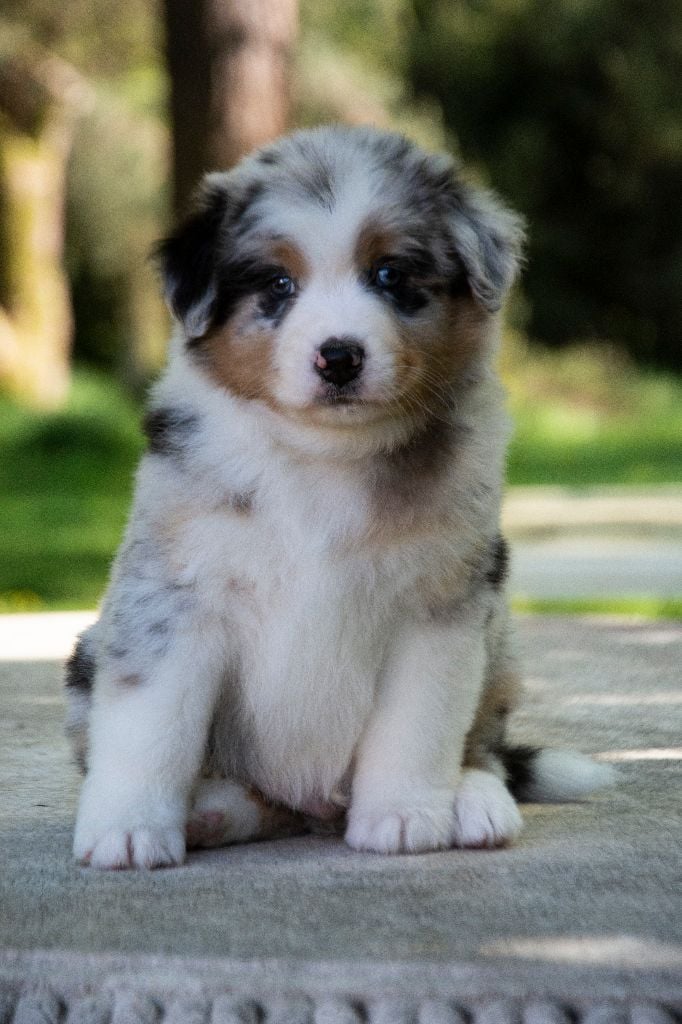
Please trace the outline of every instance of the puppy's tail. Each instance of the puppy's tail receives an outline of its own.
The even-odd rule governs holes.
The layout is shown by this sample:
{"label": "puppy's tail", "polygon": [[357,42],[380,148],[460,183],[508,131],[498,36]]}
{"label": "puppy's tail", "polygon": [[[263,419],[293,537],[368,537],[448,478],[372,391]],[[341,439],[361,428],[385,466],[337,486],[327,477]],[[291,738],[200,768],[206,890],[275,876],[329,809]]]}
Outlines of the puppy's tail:
{"label": "puppy's tail", "polygon": [[618,778],[618,772],[610,765],[597,763],[585,755],[569,750],[558,750],[519,746],[502,748],[497,753],[506,770],[508,787],[515,798],[522,801],[541,802],[558,802],[579,799],[597,789],[614,784]]}

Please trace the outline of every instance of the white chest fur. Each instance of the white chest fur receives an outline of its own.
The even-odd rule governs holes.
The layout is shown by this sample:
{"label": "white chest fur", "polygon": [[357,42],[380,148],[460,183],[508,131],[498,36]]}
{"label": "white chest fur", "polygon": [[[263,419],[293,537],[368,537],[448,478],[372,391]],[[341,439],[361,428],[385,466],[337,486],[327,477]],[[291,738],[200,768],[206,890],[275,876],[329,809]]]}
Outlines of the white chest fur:
{"label": "white chest fur", "polygon": [[328,797],[346,772],[372,703],[393,621],[396,581],[358,541],[357,533],[363,513],[361,497],[346,480],[338,479],[321,488],[289,468],[262,478],[248,513],[235,513],[226,501],[224,510],[186,515],[173,540],[173,556],[182,581],[194,585],[225,634],[226,683],[215,729],[219,760],[230,774],[249,780],[271,797],[297,807]]}
{"label": "white chest fur", "polygon": [[313,561],[297,564],[296,571],[273,586],[271,580],[256,587],[251,611],[242,610],[239,632],[239,678],[241,745],[253,780],[272,796],[298,805],[312,799],[327,797],[346,771],[371,704],[383,657],[385,638],[381,634],[371,593],[361,575],[348,572],[348,566],[334,566]]}

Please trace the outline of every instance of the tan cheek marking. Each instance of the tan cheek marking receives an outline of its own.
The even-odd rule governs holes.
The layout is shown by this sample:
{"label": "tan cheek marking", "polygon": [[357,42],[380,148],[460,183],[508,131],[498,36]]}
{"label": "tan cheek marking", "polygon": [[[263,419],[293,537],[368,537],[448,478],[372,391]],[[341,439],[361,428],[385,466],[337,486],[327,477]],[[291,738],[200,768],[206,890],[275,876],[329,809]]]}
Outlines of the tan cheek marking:
{"label": "tan cheek marking", "polygon": [[481,309],[471,297],[462,297],[448,300],[448,326],[445,332],[445,340],[450,356],[450,367],[454,376],[453,383],[457,383],[457,375],[467,370],[473,361],[488,350],[492,318],[489,313]]}
{"label": "tan cheek marking", "polygon": [[[273,365],[274,332],[253,322],[257,313],[257,299],[252,296],[244,301],[230,322],[205,337],[197,351],[197,357],[207,373],[220,385],[242,398],[262,401],[277,410],[278,404],[274,396],[273,381],[274,376]],[[302,252],[292,243],[285,239],[278,239],[273,242],[264,257],[276,263],[300,285],[309,278],[309,266]]]}
{"label": "tan cheek marking", "polygon": [[431,327],[420,322],[416,338],[409,326],[403,329],[397,355],[398,387],[404,396],[403,403],[406,410],[425,407],[435,413],[447,403],[447,398],[457,386],[458,382],[481,354],[486,351],[490,320],[489,315],[481,312],[470,298],[446,299],[445,312]]}
{"label": "tan cheek marking", "polygon": [[274,375],[273,362],[274,336],[272,332],[255,326],[239,328],[232,322],[205,338],[201,347],[201,361],[205,371],[220,385],[241,398],[262,401],[273,407],[278,407],[273,392]]}

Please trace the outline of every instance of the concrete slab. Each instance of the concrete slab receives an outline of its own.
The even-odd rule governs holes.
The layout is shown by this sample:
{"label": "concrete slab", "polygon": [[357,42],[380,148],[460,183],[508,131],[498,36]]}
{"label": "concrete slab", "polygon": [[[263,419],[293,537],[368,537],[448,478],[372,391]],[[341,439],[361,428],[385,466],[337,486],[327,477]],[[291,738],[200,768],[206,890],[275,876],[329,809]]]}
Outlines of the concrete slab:
{"label": "concrete slab", "polygon": [[504,531],[514,537],[562,532],[625,530],[631,533],[654,532],[660,536],[666,532],[675,533],[679,537],[682,530],[682,484],[637,486],[600,486],[572,489],[567,487],[549,486],[512,487],[507,490],[503,508],[502,523]]}
{"label": "concrete slab", "polygon": [[544,599],[641,597],[682,598],[682,531],[679,540],[617,533],[605,536],[561,533],[529,540],[517,539],[512,544],[509,592],[512,597]]}
{"label": "concrete slab", "polygon": [[649,488],[598,487],[573,491],[564,487],[512,487],[505,497],[502,525],[512,547],[510,594],[516,598],[539,599],[600,598],[605,599],[634,597],[677,598],[682,597],[682,486],[671,485]]}
{"label": "concrete slab", "polygon": [[[682,629],[672,624],[543,617],[521,619],[518,632],[528,675],[528,699],[513,725],[518,741],[577,747],[620,765],[622,784],[583,803],[524,807],[525,829],[515,848],[491,852],[463,851],[389,858],[353,853],[338,839],[313,837],[193,853],[185,867],[167,872],[100,874],[74,866],[70,857],[70,839],[78,782],[61,735],[62,704],[59,663],[50,660],[4,661],[0,670],[0,1021],[74,1021],[243,1020],[415,1022],[461,1021],[460,1010],[482,1021],[619,1020],[667,1022],[682,1005],[682,917],[679,852],[682,835],[679,667],[682,662]],[[256,999],[254,1017],[227,1004],[238,995]]]}

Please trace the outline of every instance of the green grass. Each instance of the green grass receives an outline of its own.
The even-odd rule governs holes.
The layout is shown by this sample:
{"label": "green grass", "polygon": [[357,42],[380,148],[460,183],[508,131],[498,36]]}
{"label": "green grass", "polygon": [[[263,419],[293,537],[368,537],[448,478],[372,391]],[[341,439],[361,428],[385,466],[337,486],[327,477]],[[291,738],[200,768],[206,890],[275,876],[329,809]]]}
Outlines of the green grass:
{"label": "green grass", "polygon": [[110,380],[82,373],[77,374],[67,408],[53,415],[41,414],[21,408],[6,400],[0,401],[0,592],[0,612],[48,608],[77,608],[94,606],[101,595],[111,559],[122,534],[131,497],[133,472],[143,444],[138,428],[139,411]]}
{"label": "green grass", "polygon": [[641,485],[678,482],[682,477],[682,381],[668,374],[636,371],[617,351],[584,346],[559,353],[533,351],[517,339],[511,339],[502,368],[516,428],[508,458],[508,479],[511,484],[552,484],[581,487],[602,484]]}
{"label": "green grass", "polygon": [[[140,410],[110,379],[78,370],[67,408],[55,414],[39,414],[0,398],[0,611],[93,607],[101,596],[111,560],[122,535],[130,503],[134,470],[143,445],[139,429]],[[675,483],[682,477],[682,382],[667,375],[639,375],[613,354],[584,349],[559,355],[531,352],[517,340],[512,339],[503,369],[518,430],[510,451],[509,479],[512,484],[559,484],[566,485]],[[665,617],[680,610],[677,603],[632,600],[624,603],[530,602],[528,610],[621,612]]]}
{"label": "green grass", "polygon": [[628,596],[626,597],[602,598],[539,599],[525,598],[512,598],[511,604],[513,612],[525,614],[589,615],[610,615],[634,617],[649,620],[682,620],[682,598],[658,598],[646,596]]}
{"label": "green grass", "polygon": [[[508,482],[513,485],[558,485],[581,487],[604,484],[641,485],[678,482],[682,474],[682,418],[679,411],[642,410],[636,417],[618,416],[599,421],[580,412],[546,407],[530,411],[526,408],[520,409],[515,416],[517,430],[510,446],[508,461]],[[678,400],[682,408],[682,393]]]}

